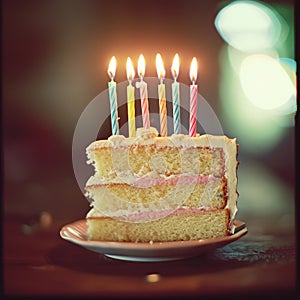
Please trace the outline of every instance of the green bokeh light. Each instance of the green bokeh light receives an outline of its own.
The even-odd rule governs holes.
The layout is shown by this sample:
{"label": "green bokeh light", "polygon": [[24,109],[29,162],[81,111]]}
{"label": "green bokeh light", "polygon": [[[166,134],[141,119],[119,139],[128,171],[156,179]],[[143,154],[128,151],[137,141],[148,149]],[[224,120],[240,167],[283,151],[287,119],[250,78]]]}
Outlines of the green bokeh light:
{"label": "green bokeh light", "polygon": [[267,152],[275,146],[285,133],[285,129],[274,120],[274,114],[269,111],[260,109],[251,103],[244,94],[240,84],[239,76],[235,71],[228,58],[228,49],[227,45],[223,50],[221,57],[222,65],[222,70],[220,88],[220,95],[222,118],[225,126],[231,134],[239,138],[239,142],[245,151],[256,152]]}
{"label": "green bokeh light", "polygon": [[[220,11],[215,21],[216,28],[226,43],[220,55],[220,67],[221,71],[220,84],[221,118],[230,135],[237,136],[244,151],[258,154],[270,151],[280,142],[287,132],[288,128],[294,126],[294,116],[297,108],[296,101],[296,63],[294,59],[294,30],[293,7],[289,5],[266,6],[262,2],[250,1],[234,1]],[[243,64],[250,56],[264,58],[267,66],[268,61],[272,63],[272,72],[278,70],[278,74],[268,73],[266,69],[259,70],[260,64],[257,64],[257,72],[250,63],[247,69],[242,69]],[[233,12],[232,17],[236,16],[235,21],[220,29],[222,14],[225,10]],[[244,20],[236,15],[237,11],[244,12]],[[246,79],[247,86],[242,89],[242,81]],[[260,15],[260,22],[256,23],[255,18]],[[256,81],[255,70],[257,74],[257,78],[261,81]],[[250,46],[257,41],[257,46]],[[259,79],[261,73],[266,75]],[[253,32],[258,36],[255,40]],[[256,91],[257,85],[261,89]],[[226,15],[227,21],[231,19]],[[247,24],[242,24],[245,19]],[[265,84],[260,83],[265,80]]]}

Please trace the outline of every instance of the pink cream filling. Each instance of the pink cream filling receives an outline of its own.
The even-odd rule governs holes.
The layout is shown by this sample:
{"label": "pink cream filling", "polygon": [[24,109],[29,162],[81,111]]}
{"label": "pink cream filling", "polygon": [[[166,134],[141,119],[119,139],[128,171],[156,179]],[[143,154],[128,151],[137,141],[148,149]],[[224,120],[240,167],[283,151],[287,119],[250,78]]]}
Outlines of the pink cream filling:
{"label": "pink cream filling", "polygon": [[181,184],[185,185],[186,184],[192,184],[207,183],[211,181],[216,181],[221,179],[216,177],[211,176],[197,175],[180,175],[179,177],[161,178],[156,178],[144,177],[137,180],[134,184],[135,187],[140,188],[146,188],[152,186],[168,184],[172,185]]}
{"label": "pink cream filling", "polygon": [[[124,220],[131,222],[135,222],[148,221],[159,219],[168,216],[178,216],[188,214],[199,214],[206,211],[213,211],[217,210],[216,208],[202,207],[200,208],[180,208],[172,210],[171,209],[167,209],[159,211],[151,212],[141,212],[133,214],[121,216],[119,219]],[[98,218],[96,217],[91,217],[94,218]]]}

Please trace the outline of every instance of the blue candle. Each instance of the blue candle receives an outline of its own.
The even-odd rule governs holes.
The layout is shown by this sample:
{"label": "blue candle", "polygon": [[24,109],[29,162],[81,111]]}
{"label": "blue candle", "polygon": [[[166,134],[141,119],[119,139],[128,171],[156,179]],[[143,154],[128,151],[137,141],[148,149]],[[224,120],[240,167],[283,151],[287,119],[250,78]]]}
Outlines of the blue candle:
{"label": "blue candle", "polygon": [[172,84],[172,91],[173,109],[173,113],[174,133],[179,135],[180,131],[180,97],[179,84],[177,81],[177,79],[179,71],[179,57],[177,53],[174,57],[171,70],[173,75],[174,81]]}
{"label": "blue candle", "polygon": [[117,104],[116,81],[115,83],[114,78],[116,70],[116,60],[115,56],[113,56],[110,62],[108,70],[108,75],[110,76],[111,80],[108,84],[109,94],[110,103],[111,117],[112,135],[118,135],[119,133],[118,117]]}

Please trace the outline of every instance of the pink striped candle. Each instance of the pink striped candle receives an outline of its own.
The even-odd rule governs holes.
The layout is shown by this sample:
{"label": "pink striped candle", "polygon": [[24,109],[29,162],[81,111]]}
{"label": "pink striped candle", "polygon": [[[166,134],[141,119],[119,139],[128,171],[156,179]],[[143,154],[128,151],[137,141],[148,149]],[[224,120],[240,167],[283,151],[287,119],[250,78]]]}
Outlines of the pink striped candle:
{"label": "pink striped candle", "polygon": [[162,59],[160,54],[158,53],[156,56],[156,66],[158,78],[160,79],[160,83],[158,86],[159,107],[160,115],[160,135],[163,136],[167,136],[167,115],[166,98],[165,83],[164,85],[163,80],[165,76],[165,70]]}
{"label": "pink striped candle", "polygon": [[147,83],[143,81],[143,79],[145,72],[145,60],[143,55],[141,54],[138,61],[138,73],[141,81],[136,83],[136,87],[141,89],[140,90],[141,106],[142,111],[143,127],[147,129],[150,128],[149,108],[148,100]]}
{"label": "pink striped candle", "polygon": [[198,92],[198,88],[196,84],[195,84],[197,77],[197,61],[195,57],[194,57],[191,64],[190,71],[190,77],[192,84],[190,87],[190,118],[189,135],[190,137],[194,137],[196,136],[197,122],[197,112]]}

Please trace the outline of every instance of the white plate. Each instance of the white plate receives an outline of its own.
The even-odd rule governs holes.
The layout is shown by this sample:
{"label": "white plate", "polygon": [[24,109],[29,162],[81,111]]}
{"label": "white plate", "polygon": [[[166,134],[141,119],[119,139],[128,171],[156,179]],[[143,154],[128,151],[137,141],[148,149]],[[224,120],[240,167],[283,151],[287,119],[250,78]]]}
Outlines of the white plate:
{"label": "white plate", "polygon": [[64,226],[60,231],[60,236],[66,240],[81,246],[87,249],[107,256],[112,258],[131,261],[160,261],[177,260],[197,256],[202,253],[217,248],[222,247],[238,239],[247,233],[247,228],[245,223],[240,221],[235,220],[236,229],[234,234],[229,236],[214,238],[186,241],[163,242],[145,243],[120,242],[104,241],[91,241],[87,239],[87,226],[85,218],[84,220],[79,220]]}

